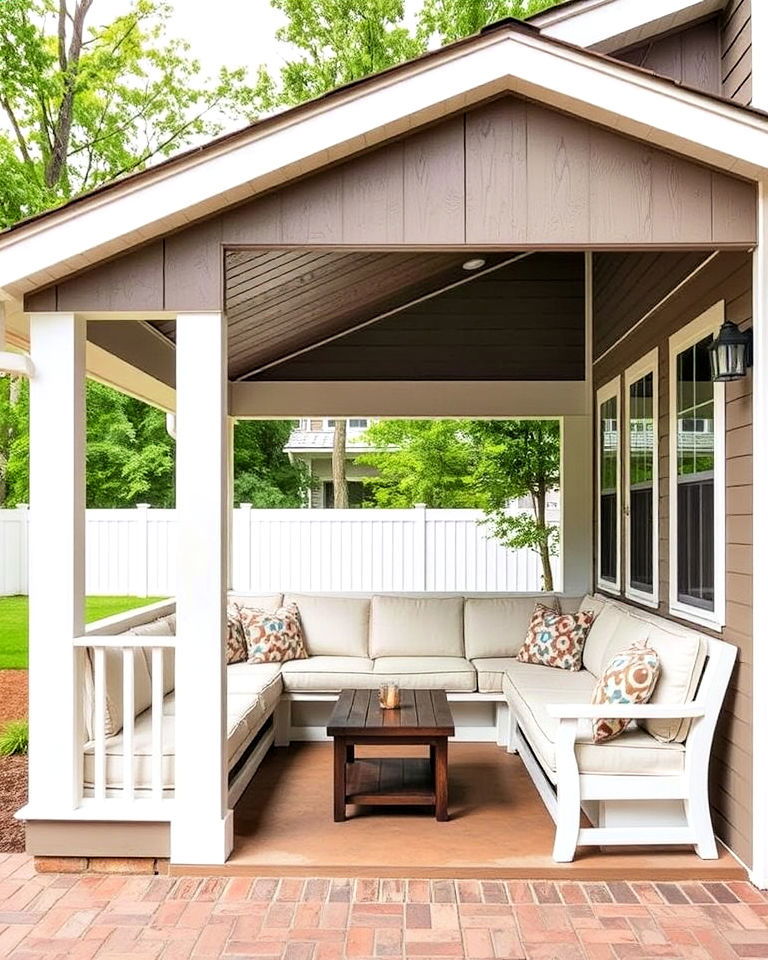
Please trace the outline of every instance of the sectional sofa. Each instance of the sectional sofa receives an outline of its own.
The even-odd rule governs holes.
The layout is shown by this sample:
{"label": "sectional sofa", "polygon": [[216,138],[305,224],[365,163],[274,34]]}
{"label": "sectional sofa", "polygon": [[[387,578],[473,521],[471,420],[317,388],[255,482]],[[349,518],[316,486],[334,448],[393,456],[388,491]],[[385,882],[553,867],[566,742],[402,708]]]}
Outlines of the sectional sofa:
{"label": "sectional sofa", "polygon": [[[557,825],[554,859],[571,860],[579,843],[693,843],[702,857],[716,856],[707,800],[707,775],[712,737],[735,658],[735,648],[688,628],[602,597],[567,598],[548,595],[249,595],[232,595],[235,601],[271,609],[293,600],[299,607],[309,658],[280,664],[234,664],[227,667],[227,733],[231,804],[235,803],[271,745],[324,735],[322,717],[343,687],[374,688],[389,680],[408,687],[445,689],[456,709],[492,708],[477,725],[465,729],[465,739],[489,739],[519,753]],[[562,610],[591,609],[597,614],[584,652],[584,669],[576,673],[518,662],[516,658],[536,602],[559,604]],[[597,677],[610,657],[636,640],[647,640],[661,656],[662,676],[650,705],[634,708],[602,707],[598,715],[590,703]],[[152,783],[151,639],[175,634],[175,613],[167,612],[144,623],[133,623],[128,633],[147,638],[147,648],[134,650],[135,720],[133,735],[133,782],[138,796]],[[120,793],[125,766],[121,719],[123,715],[120,653],[106,663],[106,794]],[[174,689],[172,650],[164,651],[162,776],[164,795],[172,796]],[[94,671],[86,670],[84,778],[86,793],[94,784]],[[636,724],[615,741],[597,746],[591,742],[591,718],[631,714]],[[294,711],[315,710],[315,724],[294,724]]]}

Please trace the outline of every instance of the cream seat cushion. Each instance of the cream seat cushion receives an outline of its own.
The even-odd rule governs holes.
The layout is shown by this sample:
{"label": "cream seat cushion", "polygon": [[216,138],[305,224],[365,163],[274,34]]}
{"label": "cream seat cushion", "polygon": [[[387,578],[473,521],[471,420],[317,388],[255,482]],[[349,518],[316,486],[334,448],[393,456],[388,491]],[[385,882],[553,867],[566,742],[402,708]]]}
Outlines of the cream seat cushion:
{"label": "cream seat cushion", "polygon": [[460,657],[438,657],[410,656],[406,657],[380,657],[374,661],[374,674],[378,684],[385,682],[394,682],[404,688],[419,689],[443,689],[449,692],[472,692],[476,691],[477,675],[475,669],[469,661]]}
{"label": "cream seat cushion", "polygon": [[[546,709],[549,704],[589,703],[595,684],[595,678],[585,670],[573,673],[517,662],[504,676],[503,691],[521,730],[551,781],[557,783],[555,740],[559,723]],[[593,744],[591,722],[582,721],[577,735],[576,752],[580,774],[591,774],[664,776],[682,774],[684,767],[684,746],[674,743],[660,743],[642,729],[632,728],[613,741],[601,744]]]}
{"label": "cream seat cushion", "polygon": [[342,656],[367,658],[371,601],[367,598],[297,594],[285,594],[285,603],[294,602],[298,607],[306,645],[309,656]]}
{"label": "cream seat cushion", "polygon": [[517,663],[516,657],[478,658],[471,661],[477,672],[477,690],[482,693],[501,693],[504,674]]}
{"label": "cream seat cushion", "polygon": [[464,597],[438,598],[420,598],[385,596],[374,596],[371,603],[370,654],[373,659],[384,657],[407,657],[418,655],[424,657],[464,657],[463,624]]}
{"label": "cream seat cushion", "polygon": [[373,675],[373,661],[366,657],[332,656],[313,656],[303,660],[288,661],[282,664],[282,681],[287,692],[299,692],[308,691],[336,693],[346,688],[357,688],[370,689],[376,687],[379,682]]}
{"label": "cream seat cushion", "polygon": [[537,602],[551,604],[555,602],[553,596],[541,594],[534,597],[486,598],[467,598],[464,607],[464,630],[465,656],[469,659],[505,657],[515,656],[523,642]]}

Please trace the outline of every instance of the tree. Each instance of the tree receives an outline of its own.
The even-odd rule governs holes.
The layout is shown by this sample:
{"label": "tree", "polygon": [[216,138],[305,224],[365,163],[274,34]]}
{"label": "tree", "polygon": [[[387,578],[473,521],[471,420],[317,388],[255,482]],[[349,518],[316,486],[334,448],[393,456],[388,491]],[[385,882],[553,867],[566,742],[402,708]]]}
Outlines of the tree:
{"label": "tree", "polygon": [[419,15],[418,34],[424,43],[436,38],[443,44],[474,34],[490,23],[509,17],[521,19],[553,6],[563,0],[425,0]]}
{"label": "tree", "polygon": [[270,421],[246,420],[237,422],[235,430],[234,471],[234,494],[235,502],[251,503],[255,508],[286,508],[303,506],[310,481],[305,465],[297,461],[292,463],[283,449],[293,426],[290,421]]}
{"label": "tree", "polygon": [[210,137],[219,131],[224,116],[254,117],[252,92],[245,84],[245,70],[222,70],[214,82],[201,82],[199,63],[190,56],[188,43],[164,38],[170,7],[157,0],[135,0],[128,12],[104,24],[89,26],[89,20],[100,4],[90,0],[4,0],[0,7],[0,108],[6,132],[0,135],[0,225],[7,225],[165,157],[201,137]]}
{"label": "tree", "polygon": [[417,503],[424,503],[433,508],[477,508],[485,505],[484,494],[473,485],[472,479],[477,455],[468,427],[470,421],[454,420],[383,420],[371,425],[366,432],[365,441],[379,449],[357,457],[356,462],[375,467],[379,475],[363,480],[371,490],[376,507],[407,508]]}
{"label": "tree", "polygon": [[295,47],[296,56],[282,67],[278,78],[274,78],[262,67],[257,85],[257,101],[263,109],[271,109],[277,106],[297,104],[320,95],[337,86],[348,83],[418,55],[424,48],[423,41],[411,35],[404,21],[404,0],[271,0],[271,5],[282,12],[288,20],[277,32],[277,38]]}
{"label": "tree", "polygon": [[[551,559],[557,548],[558,528],[546,521],[547,492],[560,487],[560,435],[558,421],[522,421],[471,421],[469,430],[480,450],[473,480],[487,498],[487,520],[495,536],[510,549],[533,548],[540,554],[543,573],[543,590],[553,590]],[[533,514],[510,515],[507,509],[510,501],[524,496],[531,497]]]}
{"label": "tree", "polygon": [[332,472],[334,503],[334,509],[347,509],[349,505],[348,486],[346,474],[346,453],[347,423],[346,419],[337,417],[334,421],[334,433],[332,455]]}

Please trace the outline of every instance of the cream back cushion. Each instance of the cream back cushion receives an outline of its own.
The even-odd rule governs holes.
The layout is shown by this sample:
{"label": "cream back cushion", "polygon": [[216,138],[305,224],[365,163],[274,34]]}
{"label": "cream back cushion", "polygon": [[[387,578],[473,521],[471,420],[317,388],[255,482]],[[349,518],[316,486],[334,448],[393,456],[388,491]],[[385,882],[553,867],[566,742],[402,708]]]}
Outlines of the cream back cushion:
{"label": "cream back cushion", "polygon": [[[616,607],[610,604],[603,604],[589,631],[583,651],[583,666],[596,677],[601,676],[606,660],[606,653],[612,640],[622,623],[628,615],[624,614]],[[598,604],[592,604],[593,597],[586,597],[580,608],[581,612],[591,609],[596,610]]]}
{"label": "cream back cushion", "polygon": [[467,598],[464,607],[464,640],[467,659],[510,657],[517,654],[525,638],[528,627],[537,602],[548,604],[554,602],[551,596],[543,594],[535,597],[495,598]]}
{"label": "cream back cushion", "polygon": [[282,605],[283,599],[283,593],[265,594],[252,594],[230,593],[228,597],[229,600],[243,606],[267,610],[269,612],[275,611]]}
{"label": "cream back cushion", "polygon": [[[703,636],[692,630],[671,624],[669,629],[652,622],[647,622],[647,644],[656,650],[659,656],[661,670],[659,679],[650,702],[666,704],[671,703],[675,704],[688,702],[694,699],[706,660],[707,642]],[[690,730],[691,720],[677,718],[661,720],[642,720],[639,725],[661,742],[684,742]]]}
{"label": "cream back cushion", "polygon": [[435,656],[464,657],[463,629],[463,598],[414,598],[373,596],[371,607],[370,657]]}
{"label": "cream back cushion", "polygon": [[295,603],[298,607],[306,645],[309,656],[334,656],[367,657],[371,602],[369,598],[289,594],[285,594],[285,603]]}

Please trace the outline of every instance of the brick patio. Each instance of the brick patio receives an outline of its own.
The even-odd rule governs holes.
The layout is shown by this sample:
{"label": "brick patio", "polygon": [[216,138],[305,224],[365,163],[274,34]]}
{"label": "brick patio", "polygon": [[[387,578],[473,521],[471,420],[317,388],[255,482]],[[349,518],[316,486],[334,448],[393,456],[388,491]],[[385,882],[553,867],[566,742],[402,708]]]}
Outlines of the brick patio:
{"label": "brick patio", "polygon": [[273,958],[283,960],[336,960],[340,958],[548,958],[689,958],[768,958],[768,898],[746,883],[556,883],[548,882],[219,878],[211,879],[141,876],[36,874],[29,856],[0,854],[0,957],[21,960],[28,958],[169,958]]}

